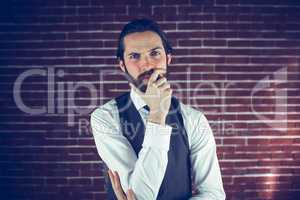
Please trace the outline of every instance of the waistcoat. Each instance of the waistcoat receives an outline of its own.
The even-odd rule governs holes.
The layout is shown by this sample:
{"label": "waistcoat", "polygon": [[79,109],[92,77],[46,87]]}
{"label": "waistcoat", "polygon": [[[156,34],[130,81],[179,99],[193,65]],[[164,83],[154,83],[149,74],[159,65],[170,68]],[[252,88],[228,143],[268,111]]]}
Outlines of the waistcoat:
{"label": "waistcoat", "polygon": [[[184,125],[180,109],[180,102],[173,96],[171,100],[170,110],[166,118],[166,124],[172,126],[172,130],[168,154],[168,162],[165,174],[156,200],[184,200],[188,199],[192,196],[191,175],[190,153],[187,134]],[[134,150],[137,156],[142,147],[145,131],[145,126],[141,117],[138,111],[135,107],[130,97],[130,93],[128,92],[115,99],[117,104],[122,132],[129,142]],[[107,183],[107,188],[109,200],[118,200],[114,194],[110,180],[108,179]]]}

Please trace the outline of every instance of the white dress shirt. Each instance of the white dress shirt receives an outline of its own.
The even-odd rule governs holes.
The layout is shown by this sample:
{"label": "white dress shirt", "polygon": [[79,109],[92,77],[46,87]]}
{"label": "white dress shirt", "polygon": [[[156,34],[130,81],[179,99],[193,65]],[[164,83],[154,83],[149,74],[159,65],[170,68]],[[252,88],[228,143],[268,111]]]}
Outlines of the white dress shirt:
{"label": "white dress shirt", "polygon": [[[168,153],[172,128],[167,125],[163,126],[152,122],[147,122],[149,112],[142,107],[146,105],[142,98],[132,89],[130,95],[134,105],[140,114],[146,128],[142,148],[137,156],[127,138],[123,135],[120,123],[118,108],[114,99],[95,109],[91,115],[91,125],[94,138],[98,153],[109,169],[118,172],[123,190],[126,191],[130,188],[134,191],[135,195],[138,200],[152,200],[156,199],[165,173],[168,161]],[[225,195],[219,165],[216,153],[216,146],[213,134],[206,117],[200,112],[187,105],[180,103],[182,115],[189,142],[191,165],[192,163],[192,174],[194,178],[194,183],[198,194],[189,199],[193,200],[225,200]]]}

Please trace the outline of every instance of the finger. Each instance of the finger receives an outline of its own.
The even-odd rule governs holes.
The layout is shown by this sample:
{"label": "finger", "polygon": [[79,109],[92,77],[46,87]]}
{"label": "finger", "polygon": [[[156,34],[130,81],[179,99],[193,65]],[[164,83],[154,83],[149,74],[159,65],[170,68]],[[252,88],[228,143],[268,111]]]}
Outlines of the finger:
{"label": "finger", "polygon": [[172,96],[172,94],[173,90],[170,88],[168,88],[163,91],[166,92],[167,97],[168,96]]}
{"label": "finger", "polygon": [[162,85],[158,88],[162,91],[172,87],[170,85],[169,83],[166,83]]}
{"label": "finger", "polygon": [[116,175],[114,175],[114,173],[110,170],[108,171],[110,179],[111,180],[113,189],[116,196],[118,200],[126,200],[126,198],[123,191],[117,188],[118,183],[116,181]]}
{"label": "finger", "polygon": [[165,74],[166,73],[166,69],[162,68],[155,68],[155,72],[156,71],[160,74]]}
{"label": "finger", "polygon": [[115,185],[114,180],[114,176],[111,170],[109,169],[108,171],[109,177],[113,187],[114,187],[114,183]]}
{"label": "finger", "polygon": [[129,189],[126,194],[127,200],[136,200],[134,193],[132,189]]}
{"label": "finger", "polygon": [[150,77],[148,82],[148,86],[150,84],[154,84],[152,83],[156,81],[159,74],[158,71],[154,71]]}
{"label": "finger", "polygon": [[160,87],[161,86],[168,81],[167,80],[165,77],[162,78],[153,83],[156,87]]}
{"label": "finger", "polygon": [[124,194],[120,181],[120,178],[116,170],[115,172],[115,177],[114,175],[115,181],[115,185],[117,190],[123,193],[121,194]]}

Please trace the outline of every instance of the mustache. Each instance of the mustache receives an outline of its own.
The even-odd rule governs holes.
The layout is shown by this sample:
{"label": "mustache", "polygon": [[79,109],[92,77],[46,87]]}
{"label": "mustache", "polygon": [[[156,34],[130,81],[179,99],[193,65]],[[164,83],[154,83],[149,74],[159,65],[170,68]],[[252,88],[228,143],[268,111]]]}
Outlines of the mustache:
{"label": "mustache", "polygon": [[[146,71],[139,75],[136,79],[134,78],[129,74],[127,70],[123,73],[126,79],[141,91],[145,93],[147,88],[147,85],[144,84],[143,81],[146,75],[147,76],[151,76],[155,69],[151,69],[147,71]],[[164,72],[161,74],[159,74],[157,80],[163,77],[166,77],[167,79],[168,74],[168,70],[167,70],[163,68],[156,68],[156,70],[161,70]],[[125,69],[127,69],[126,67]]]}
{"label": "mustache", "polygon": [[159,73],[158,79],[163,78],[161,77],[166,77],[167,79],[167,71],[164,70],[166,69],[161,68],[157,68],[155,69],[151,69],[147,71],[144,72],[137,77],[138,80],[142,80],[147,76],[151,76],[154,72],[154,71],[158,69],[159,71],[160,69],[165,71],[164,73],[160,74]]}

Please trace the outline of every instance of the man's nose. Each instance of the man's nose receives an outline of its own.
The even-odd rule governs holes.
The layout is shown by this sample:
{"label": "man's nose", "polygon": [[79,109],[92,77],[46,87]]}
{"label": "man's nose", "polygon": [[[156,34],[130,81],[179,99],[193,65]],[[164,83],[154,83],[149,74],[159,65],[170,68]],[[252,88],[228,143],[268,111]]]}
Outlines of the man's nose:
{"label": "man's nose", "polygon": [[141,69],[144,71],[146,71],[152,68],[153,68],[153,67],[151,63],[150,58],[149,58],[146,56],[142,59],[141,64]]}

